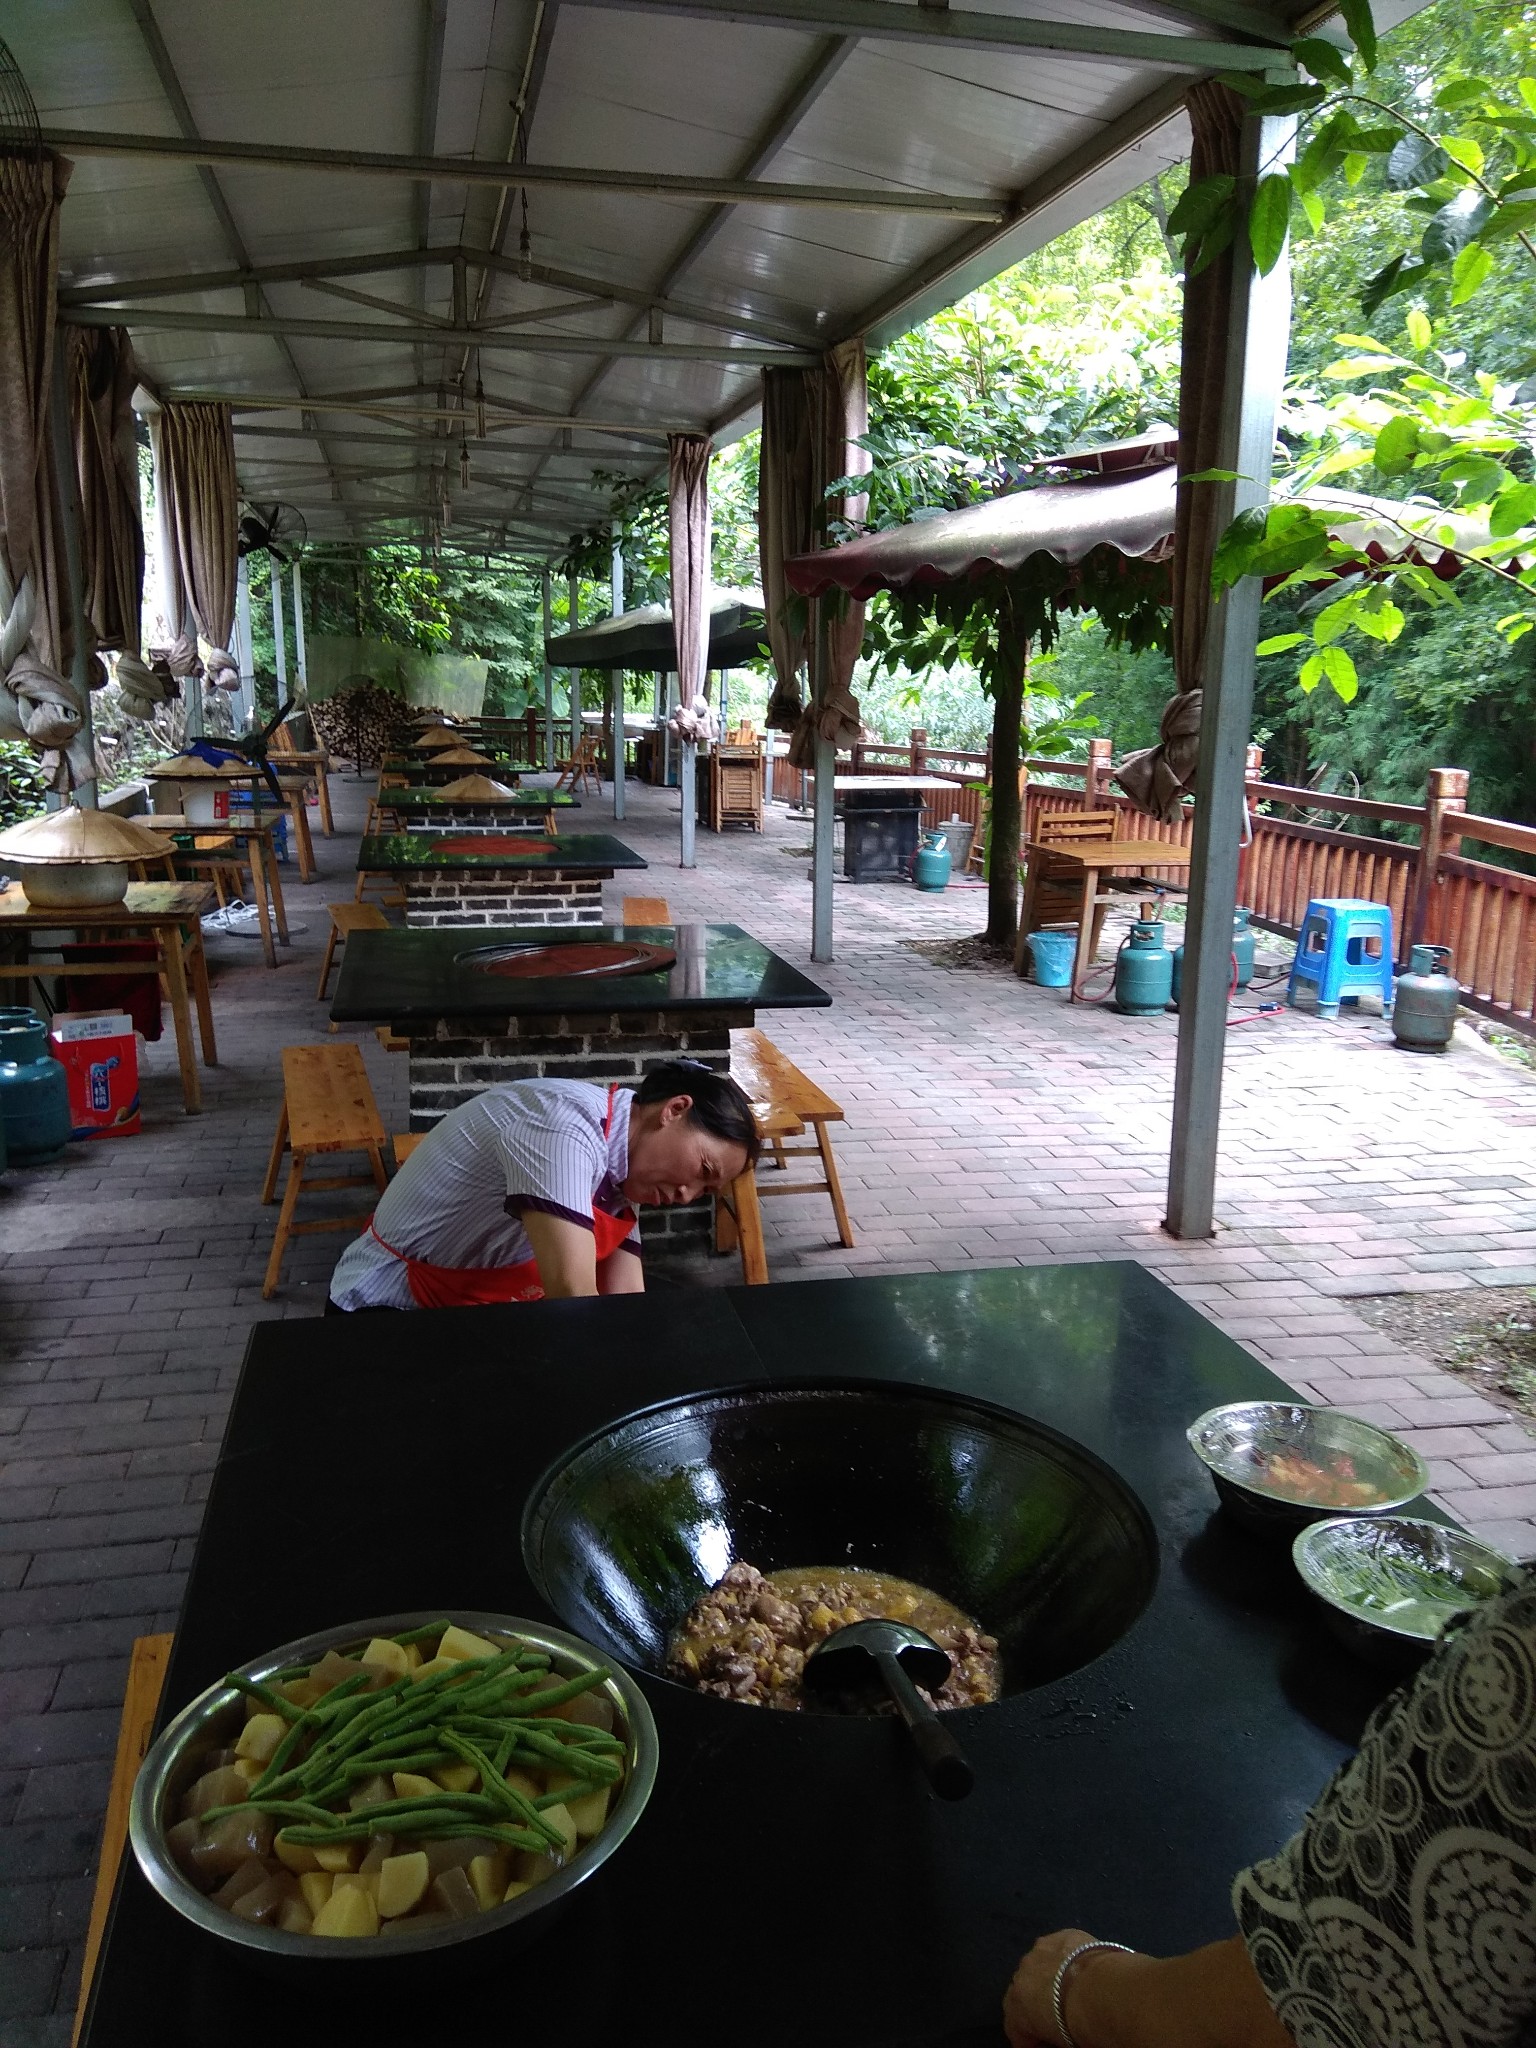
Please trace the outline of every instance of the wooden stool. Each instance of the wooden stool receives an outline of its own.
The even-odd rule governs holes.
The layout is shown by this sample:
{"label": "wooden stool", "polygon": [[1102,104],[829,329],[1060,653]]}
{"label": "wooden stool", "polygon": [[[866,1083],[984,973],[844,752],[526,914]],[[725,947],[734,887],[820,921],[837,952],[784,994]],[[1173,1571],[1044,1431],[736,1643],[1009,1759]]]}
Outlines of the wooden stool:
{"label": "wooden stool", "polygon": [[411,1042],[409,1037],[396,1035],[388,1024],[375,1027],[375,1034],[378,1042],[383,1050],[391,1053],[408,1052]]}
{"label": "wooden stool", "polygon": [[[380,1150],[386,1137],[358,1047],[344,1044],[332,1046],[301,1046],[283,1048],[284,1099],[261,1196],[264,1205],[273,1202],[284,1149],[291,1151],[288,1175],[262,1292],[270,1300],[279,1282],[283,1254],[290,1236],[341,1229],[357,1231],[357,1216],[294,1222],[293,1217],[299,1193],[369,1186],[382,1193],[388,1184]],[[367,1152],[372,1175],[327,1176],[305,1180],[305,1168],[311,1156],[346,1151]]]}
{"label": "wooden stool", "polygon": [[423,1132],[394,1133],[391,1142],[397,1170],[414,1151],[429,1133]]}
{"label": "wooden stool", "polygon": [[129,1807],[134,1782],[151,1740],[173,1642],[172,1634],[141,1637],[133,1642],[98,1859],[75,2023],[75,2040],[79,2034],[120,1863],[127,1840]]}
{"label": "wooden stool", "polygon": [[624,926],[670,926],[672,921],[668,900],[660,897],[626,896],[622,900],[622,922]]}
{"label": "wooden stool", "polygon": [[379,884],[385,892],[379,899],[384,906],[402,908],[406,905],[406,894],[403,886],[394,875],[384,871],[360,870],[353,899],[356,904],[364,902],[364,889],[371,883]]}
{"label": "wooden stool", "polygon": [[388,922],[380,908],[372,904],[353,902],[331,903],[327,906],[331,927],[325,947],[316,995],[317,1001],[325,999],[335,951],[339,942],[359,930],[389,929]]}
{"label": "wooden stool", "polygon": [[[822,1178],[780,1185],[755,1181],[749,1200],[742,1201],[744,1174],[731,1190],[731,1199],[717,1199],[716,1246],[721,1251],[732,1249],[740,1238],[745,1283],[758,1284],[768,1277],[761,1239],[760,1199],[770,1196],[826,1192],[830,1198],[841,1245],[851,1248],[856,1242],[844,1200],[827,1125],[845,1119],[841,1107],[800,1070],[758,1029],[732,1032],[731,1076],[751,1100],[759,1134],[771,1147],[775,1170],[788,1172],[790,1159],[818,1158]],[[815,1143],[791,1147],[783,1140],[802,1135],[809,1124]],[[755,1225],[758,1244],[750,1245],[747,1230]],[[760,1262],[761,1272],[756,1277],[750,1268]]]}

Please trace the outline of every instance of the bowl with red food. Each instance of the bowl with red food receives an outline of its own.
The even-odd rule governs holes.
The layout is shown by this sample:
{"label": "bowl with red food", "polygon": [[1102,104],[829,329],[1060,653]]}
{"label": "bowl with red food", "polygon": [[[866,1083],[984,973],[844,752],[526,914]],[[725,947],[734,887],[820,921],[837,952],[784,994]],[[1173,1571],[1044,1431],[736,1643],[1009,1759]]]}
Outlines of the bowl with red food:
{"label": "bowl with red food", "polygon": [[130,1841],[143,1876],[178,1914],[260,1966],[400,1964],[491,1936],[524,1939],[537,1932],[616,1853],[640,1819],[655,1781],[657,1746],[653,1715],[633,1679],[576,1637],[538,1622],[493,1615],[416,1613],[356,1622],[290,1643],[236,1668],[185,1707],[157,1738],[138,1773],[130,1809]]}
{"label": "bowl with red food", "polygon": [[1309,1524],[1342,1515],[1378,1515],[1399,1510],[1423,1492],[1429,1481],[1428,1467],[1412,1446],[1377,1425],[1335,1409],[1293,1402],[1251,1401],[1225,1404],[1201,1415],[1187,1430],[1189,1445],[1210,1474],[1222,1504],[1239,1523],[1260,1534],[1290,1538]]}

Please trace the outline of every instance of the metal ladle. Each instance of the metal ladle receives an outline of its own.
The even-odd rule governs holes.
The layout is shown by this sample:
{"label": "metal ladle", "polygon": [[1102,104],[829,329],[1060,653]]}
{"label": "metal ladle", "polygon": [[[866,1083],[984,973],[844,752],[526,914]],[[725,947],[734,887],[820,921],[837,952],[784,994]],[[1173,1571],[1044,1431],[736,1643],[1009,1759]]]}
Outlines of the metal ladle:
{"label": "metal ladle", "polygon": [[916,1689],[919,1684],[934,1693],[946,1682],[951,1670],[951,1657],[925,1633],[904,1623],[882,1619],[855,1622],[836,1631],[807,1656],[801,1684],[811,1692],[842,1695],[885,1693],[893,1702],[903,1722],[928,1782],[940,1797],[957,1801],[973,1790],[974,1772],[954,1737]]}

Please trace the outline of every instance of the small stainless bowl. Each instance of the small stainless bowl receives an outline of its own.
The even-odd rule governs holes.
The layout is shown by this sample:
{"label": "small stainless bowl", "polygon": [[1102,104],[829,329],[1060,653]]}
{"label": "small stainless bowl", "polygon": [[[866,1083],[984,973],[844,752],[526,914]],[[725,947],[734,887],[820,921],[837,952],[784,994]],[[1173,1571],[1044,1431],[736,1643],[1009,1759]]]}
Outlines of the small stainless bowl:
{"label": "small stainless bowl", "polygon": [[[185,1877],[165,1846],[166,1818],[196,1774],[199,1755],[232,1739],[245,1719],[245,1697],[226,1683],[213,1685],[181,1711],[152,1746],[136,1778],[129,1814],[130,1841],[142,1873],[162,1898],[188,1921],[244,1951],[249,1962],[270,1966],[401,1963],[498,1933],[528,1938],[622,1845],[638,1821],[654,1786],[658,1749],[654,1720],[645,1698],[629,1675],[574,1636],[534,1620],[452,1610],[452,1621],[491,1640],[514,1637],[550,1655],[554,1669],[566,1677],[603,1667],[609,1674],[601,1689],[615,1709],[616,1727],[628,1740],[627,1774],[604,1829],[565,1868],[511,1902],[450,1926],[358,1939],[325,1939],[247,1923],[207,1898]],[[269,1680],[286,1668],[313,1664],[328,1650],[360,1650],[373,1636],[392,1635],[431,1624],[443,1611],[381,1616],[348,1624],[283,1646],[238,1668],[248,1679]]]}
{"label": "small stainless bowl", "polygon": [[[1324,1521],[1300,1531],[1291,1551],[1299,1575],[1321,1607],[1330,1629],[1346,1647],[1375,1663],[1402,1671],[1424,1660],[1451,1616],[1500,1595],[1513,1581],[1515,1567],[1507,1556],[1461,1529],[1418,1518],[1397,1516],[1359,1516]],[[1394,1614],[1364,1606],[1348,1582],[1350,1564],[1368,1558],[1397,1558],[1406,1563],[1431,1566],[1456,1582],[1466,1598],[1436,1613],[1421,1609]]]}
{"label": "small stainless bowl", "polygon": [[[1297,1529],[1344,1514],[1375,1516],[1402,1507],[1425,1489],[1430,1478],[1426,1463],[1411,1446],[1377,1426],[1337,1410],[1294,1403],[1260,1401],[1227,1404],[1204,1413],[1187,1431],[1187,1440],[1212,1477],[1221,1502],[1237,1520],[1260,1534],[1291,1536]],[[1285,1452],[1324,1463],[1343,1454],[1352,1461],[1357,1481],[1372,1484],[1381,1497],[1363,1504],[1344,1497],[1322,1502],[1298,1500],[1264,1477],[1263,1458]]]}

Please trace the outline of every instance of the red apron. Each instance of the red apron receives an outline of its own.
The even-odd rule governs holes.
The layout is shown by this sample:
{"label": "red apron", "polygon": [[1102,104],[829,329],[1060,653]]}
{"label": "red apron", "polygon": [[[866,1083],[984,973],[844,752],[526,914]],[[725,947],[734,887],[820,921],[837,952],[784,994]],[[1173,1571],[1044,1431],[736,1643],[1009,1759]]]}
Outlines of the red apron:
{"label": "red apron", "polygon": [[[458,1268],[438,1265],[409,1256],[381,1239],[370,1217],[367,1230],[388,1254],[405,1265],[408,1286],[416,1306],[425,1309],[535,1301],[545,1298],[536,1258],[490,1268]],[[596,1257],[599,1266],[628,1240],[635,1221],[633,1209],[614,1216],[594,1206],[592,1212]],[[610,1134],[616,1088],[610,1085],[603,1131],[605,1141]]]}

